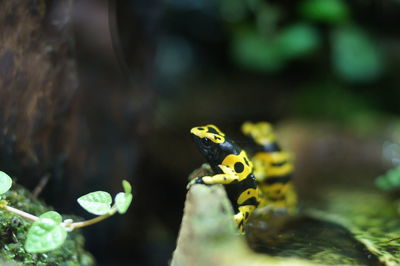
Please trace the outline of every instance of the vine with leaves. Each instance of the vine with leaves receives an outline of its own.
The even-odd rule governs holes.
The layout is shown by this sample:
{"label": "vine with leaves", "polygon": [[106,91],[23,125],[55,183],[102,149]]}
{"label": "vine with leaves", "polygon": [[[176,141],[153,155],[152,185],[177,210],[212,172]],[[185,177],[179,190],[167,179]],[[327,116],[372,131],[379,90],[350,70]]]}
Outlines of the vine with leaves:
{"label": "vine with leaves", "polygon": [[[37,216],[31,214],[8,205],[8,201],[0,198],[0,211],[3,210],[12,213],[33,222],[27,234],[26,241],[24,245],[27,252],[34,253],[40,253],[50,251],[58,248],[63,244],[67,237],[68,233],[76,229],[92,225],[105,219],[117,213],[124,214],[128,209],[132,201],[132,187],[128,181],[123,180],[122,185],[124,192],[120,192],[115,196],[113,206],[111,196],[108,192],[102,191],[98,191],[92,192],[78,198],[77,201],[82,208],[92,214],[97,215],[97,217],[87,220],[76,222],[70,219],[63,220],[61,215],[55,211],[49,211]],[[0,170],[0,197],[12,188],[12,179],[5,173]]]}

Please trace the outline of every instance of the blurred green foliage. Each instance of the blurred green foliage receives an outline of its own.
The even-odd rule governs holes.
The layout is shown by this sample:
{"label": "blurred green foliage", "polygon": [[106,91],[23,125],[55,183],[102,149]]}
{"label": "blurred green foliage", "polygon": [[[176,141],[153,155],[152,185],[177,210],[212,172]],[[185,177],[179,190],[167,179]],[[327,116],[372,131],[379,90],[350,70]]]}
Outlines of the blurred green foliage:
{"label": "blurred green foliage", "polygon": [[372,81],[378,78],[382,71],[382,62],[380,54],[377,48],[363,31],[356,27],[343,27],[334,31],[331,39],[333,48],[332,55],[332,60],[335,71],[345,80],[359,82]]}
{"label": "blurred green foliage", "polygon": [[340,84],[336,84],[329,82],[324,83],[320,81],[316,81],[313,85],[309,85],[298,91],[293,107],[296,112],[296,115],[306,117],[313,119],[334,120],[350,127],[356,132],[361,133],[374,131],[379,125],[378,121],[382,120],[383,114],[377,111],[373,102],[367,97],[351,91],[345,88]]}
{"label": "blurred green foliage", "polygon": [[245,1],[239,0],[221,0],[221,5],[220,7],[221,11],[221,15],[223,19],[229,22],[236,22],[240,21],[244,19],[246,15],[246,5]]}
{"label": "blurred green foliage", "polygon": [[306,0],[301,2],[299,6],[299,11],[301,15],[305,18],[315,21],[323,22],[333,24],[339,24],[347,22],[349,18],[349,13],[350,13],[348,8],[344,2],[340,0]]}
{"label": "blurred green foliage", "polygon": [[[301,0],[296,8],[297,14],[288,22],[288,10],[276,3],[271,3],[267,1],[253,0],[220,0],[221,17],[225,21],[230,33],[231,45],[231,57],[237,65],[247,70],[265,73],[277,73],[294,60],[319,56],[330,53],[330,70],[341,79],[351,83],[370,82],[376,80],[381,76],[384,65],[381,51],[368,35],[351,17],[351,11],[346,2],[339,0]],[[321,29],[320,25],[325,23],[326,27]]]}
{"label": "blurred green foliage", "polygon": [[250,29],[244,29],[235,34],[232,44],[232,56],[237,64],[251,70],[260,71],[276,71],[281,69],[290,60],[304,56],[310,53],[318,47],[319,41],[318,35],[314,29],[308,25],[303,23],[296,23],[286,28],[275,38],[268,39],[261,35],[257,31]]}
{"label": "blurred green foliage", "polygon": [[277,48],[276,43],[269,40],[260,35],[253,29],[243,29],[237,31],[233,37],[232,46],[232,56],[235,62],[239,65],[250,70],[257,71],[276,71],[282,69],[283,63],[277,52],[276,54]]}
{"label": "blurred green foliage", "polygon": [[277,52],[283,60],[289,60],[305,56],[318,48],[320,40],[317,31],[311,26],[307,24],[303,23],[297,23],[289,26],[283,29],[278,36],[277,40],[277,44],[278,48]]}
{"label": "blurred green foliage", "polygon": [[398,188],[396,189],[400,188],[400,166],[398,166],[394,168],[389,170],[388,172],[383,175],[378,177],[375,182],[377,186],[381,189],[385,191],[389,191]]}

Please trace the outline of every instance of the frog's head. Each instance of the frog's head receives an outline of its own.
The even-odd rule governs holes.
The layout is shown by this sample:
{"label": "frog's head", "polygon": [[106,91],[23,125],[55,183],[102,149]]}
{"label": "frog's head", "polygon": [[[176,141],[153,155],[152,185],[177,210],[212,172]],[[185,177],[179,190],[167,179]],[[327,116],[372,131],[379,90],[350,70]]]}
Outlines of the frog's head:
{"label": "frog's head", "polygon": [[207,125],[205,126],[195,127],[191,129],[191,134],[194,141],[203,155],[208,161],[212,167],[216,164],[220,163],[224,153],[224,148],[226,145],[226,139],[225,134],[218,129],[215,125]]}
{"label": "frog's head", "polygon": [[242,130],[243,134],[249,137],[254,140],[257,144],[262,145],[267,145],[275,141],[276,139],[275,133],[270,123],[264,122],[253,123],[249,122],[245,122],[242,126]]}

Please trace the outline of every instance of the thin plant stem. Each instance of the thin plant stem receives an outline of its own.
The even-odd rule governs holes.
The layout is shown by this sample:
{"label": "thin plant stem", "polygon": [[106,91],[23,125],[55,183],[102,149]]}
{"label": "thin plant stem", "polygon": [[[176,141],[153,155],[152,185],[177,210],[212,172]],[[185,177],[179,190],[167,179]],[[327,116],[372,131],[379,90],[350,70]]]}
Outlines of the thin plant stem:
{"label": "thin plant stem", "polygon": [[96,223],[101,221],[115,214],[116,213],[116,209],[112,209],[112,211],[103,215],[97,217],[84,221],[77,222],[69,224],[63,223],[63,225],[67,228],[72,230],[84,227],[89,226]]}
{"label": "thin plant stem", "polygon": [[37,221],[39,219],[38,217],[28,213],[12,207],[7,205],[6,205],[2,208],[10,212],[18,215],[24,218],[33,222]]}
{"label": "thin plant stem", "polygon": [[[88,226],[99,222],[115,214],[117,210],[116,208],[112,208],[111,211],[105,214],[88,220],[72,223],[67,223],[63,222],[62,225],[66,228],[70,229],[72,232],[72,230]],[[0,207],[7,211],[22,217],[33,222],[37,221],[40,218],[38,217],[7,205]]]}

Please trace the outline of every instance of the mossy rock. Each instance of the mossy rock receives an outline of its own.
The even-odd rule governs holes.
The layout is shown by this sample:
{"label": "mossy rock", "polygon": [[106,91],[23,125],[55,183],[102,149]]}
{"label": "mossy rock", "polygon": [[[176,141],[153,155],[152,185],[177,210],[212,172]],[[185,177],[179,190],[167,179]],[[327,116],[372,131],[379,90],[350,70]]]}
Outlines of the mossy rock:
{"label": "mossy rock", "polygon": [[[74,231],[68,234],[67,240],[61,247],[53,251],[44,253],[29,253],[25,251],[24,246],[27,233],[31,223],[20,217],[14,215],[6,211],[0,210],[0,265],[40,265],[87,266],[95,264],[93,257],[88,252],[84,250],[84,239],[81,233]],[[14,188],[0,197],[8,201],[8,205],[25,211],[35,215],[39,215],[52,209],[33,197],[30,192],[18,185],[13,185]],[[71,218],[77,221],[77,217],[73,217],[65,215],[63,219]]]}
{"label": "mossy rock", "polygon": [[[171,265],[277,265],[281,264],[290,265],[400,265],[400,218],[397,201],[380,191],[362,188],[352,189],[329,187],[323,194],[323,201],[304,204],[298,215],[290,216],[280,214],[252,215],[246,227],[246,237],[238,235],[233,228],[232,211],[222,185],[211,186],[193,185],[188,192],[180,233],[178,239],[177,248],[174,253]],[[207,173],[208,168],[204,166],[195,171],[192,176],[203,171]]]}

